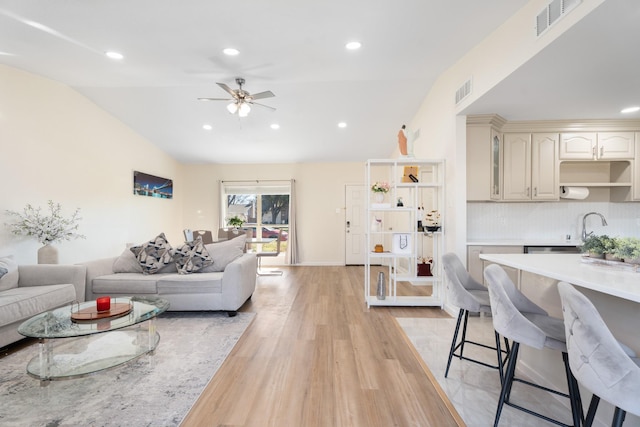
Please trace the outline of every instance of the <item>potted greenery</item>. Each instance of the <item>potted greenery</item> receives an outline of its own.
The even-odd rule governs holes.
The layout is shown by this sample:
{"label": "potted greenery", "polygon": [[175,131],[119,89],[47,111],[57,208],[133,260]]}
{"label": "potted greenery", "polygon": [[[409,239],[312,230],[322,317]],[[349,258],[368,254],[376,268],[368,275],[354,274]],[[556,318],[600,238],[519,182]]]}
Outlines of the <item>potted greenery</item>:
{"label": "potted greenery", "polygon": [[640,264],[640,239],[633,237],[627,237],[625,238],[618,238],[616,241],[616,249],[614,255],[622,259],[627,263]]}
{"label": "potted greenery", "polygon": [[243,216],[241,215],[237,215],[237,214],[227,219],[227,224],[231,227],[232,227],[236,229],[240,228],[244,224],[245,220]]}
{"label": "potted greenery", "polygon": [[384,200],[384,194],[385,194],[390,191],[390,185],[386,182],[376,182],[372,185],[371,190],[374,194],[374,196],[376,203],[382,203]]}
{"label": "potted greenery", "polygon": [[618,239],[614,237],[610,237],[606,235],[602,235],[600,238],[603,249],[603,252],[605,259],[615,261],[622,261],[615,253],[617,246],[617,241]]}
{"label": "potted greenery", "polygon": [[604,258],[605,248],[602,237],[592,234],[586,238],[580,248],[582,253],[587,253],[589,257],[596,258]]}

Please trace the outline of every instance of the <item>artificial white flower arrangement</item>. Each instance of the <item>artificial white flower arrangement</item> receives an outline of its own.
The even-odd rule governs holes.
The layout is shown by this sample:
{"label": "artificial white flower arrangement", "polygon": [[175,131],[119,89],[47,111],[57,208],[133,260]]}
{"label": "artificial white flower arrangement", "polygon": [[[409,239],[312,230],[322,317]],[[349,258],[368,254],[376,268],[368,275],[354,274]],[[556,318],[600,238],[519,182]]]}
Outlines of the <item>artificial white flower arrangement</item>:
{"label": "artificial white flower arrangement", "polygon": [[17,223],[6,224],[10,229],[13,234],[35,237],[40,244],[48,244],[85,237],[77,232],[81,218],[79,215],[80,208],[76,209],[71,218],[64,218],[61,213],[61,205],[50,200],[48,200],[49,215],[43,214],[40,207],[35,208],[28,203],[22,212],[6,210],[8,215],[17,218]]}

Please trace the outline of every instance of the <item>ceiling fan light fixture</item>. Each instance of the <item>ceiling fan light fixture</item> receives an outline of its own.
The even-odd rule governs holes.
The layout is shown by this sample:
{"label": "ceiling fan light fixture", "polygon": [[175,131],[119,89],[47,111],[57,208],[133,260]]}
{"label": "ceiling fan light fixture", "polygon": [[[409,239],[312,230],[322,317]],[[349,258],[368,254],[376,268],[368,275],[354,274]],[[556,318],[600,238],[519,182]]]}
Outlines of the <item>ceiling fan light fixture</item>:
{"label": "ceiling fan light fixture", "polygon": [[236,102],[232,102],[227,105],[227,107],[226,107],[230,114],[235,114],[238,110],[238,105]]}
{"label": "ceiling fan light fixture", "polygon": [[239,104],[238,113],[239,117],[247,117],[250,111],[251,111],[251,106],[250,108],[249,104],[243,102]]}

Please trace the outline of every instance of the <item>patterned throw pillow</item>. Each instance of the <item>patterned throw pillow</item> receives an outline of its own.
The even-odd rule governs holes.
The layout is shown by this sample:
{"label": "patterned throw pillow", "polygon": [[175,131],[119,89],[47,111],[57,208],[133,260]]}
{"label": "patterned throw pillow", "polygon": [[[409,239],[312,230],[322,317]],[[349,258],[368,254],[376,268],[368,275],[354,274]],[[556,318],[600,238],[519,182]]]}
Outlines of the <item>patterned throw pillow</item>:
{"label": "patterned throw pillow", "polygon": [[17,288],[19,276],[17,263],[10,257],[0,257],[0,291]]}
{"label": "patterned throw pillow", "polygon": [[195,240],[185,243],[181,246],[175,249],[173,257],[179,274],[188,274],[193,273],[214,263],[206,249],[201,236],[198,236]]}
{"label": "patterned throw pillow", "polygon": [[142,269],[143,274],[153,274],[157,272],[163,267],[173,262],[172,249],[163,232],[153,239],[138,246],[135,246],[129,249],[136,255],[136,258]]}

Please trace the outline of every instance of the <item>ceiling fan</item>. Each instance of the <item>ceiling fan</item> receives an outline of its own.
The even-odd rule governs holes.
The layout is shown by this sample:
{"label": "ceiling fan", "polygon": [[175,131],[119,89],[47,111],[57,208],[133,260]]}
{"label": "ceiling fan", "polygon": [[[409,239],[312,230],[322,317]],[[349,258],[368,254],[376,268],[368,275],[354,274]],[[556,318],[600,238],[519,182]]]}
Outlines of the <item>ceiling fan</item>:
{"label": "ceiling fan", "polygon": [[235,79],[235,80],[239,87],[238,89],[234,90],[224,83],[215,83],[228,93],[233,98],[198,98],[198,100],[205,101],[233,101],[227,105],[227,110],[232,114],[237,113],[239,117],[246,117],[250,111],[252,105],[258,105],[269,109],[275,112],[275,108],[255,102],[255,100],[273,97],[276,96],[270,91],[265,91],[254,94],[251,94],[242,87],[245,83],[245,79],[240,77]]}

